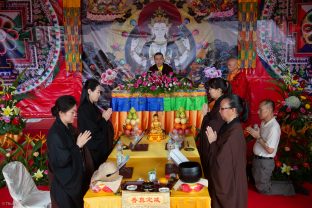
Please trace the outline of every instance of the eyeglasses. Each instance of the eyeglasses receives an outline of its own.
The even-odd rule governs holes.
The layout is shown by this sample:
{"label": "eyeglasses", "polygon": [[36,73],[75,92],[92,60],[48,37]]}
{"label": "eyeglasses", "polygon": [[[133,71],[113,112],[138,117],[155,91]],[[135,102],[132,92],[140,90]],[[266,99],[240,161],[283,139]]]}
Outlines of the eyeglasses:
{"label": "eyeglasses", "polygon": [[227,109],[232,109],[232,107],[223,107],[225,108],[220,107],[220,109],[221,111]]}
{"label": "eyeglasses", "polygon": [[258,110],[259,112],[263,112],[267,109],[261,108],[259,108]]}

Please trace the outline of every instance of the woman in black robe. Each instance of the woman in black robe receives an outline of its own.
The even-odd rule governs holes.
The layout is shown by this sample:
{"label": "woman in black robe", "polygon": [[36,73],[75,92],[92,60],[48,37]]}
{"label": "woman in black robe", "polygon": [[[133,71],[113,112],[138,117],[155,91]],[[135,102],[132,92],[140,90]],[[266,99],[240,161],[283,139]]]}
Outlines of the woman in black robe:
{"label": "woman in black robe", "polygon": [[101,95],[101,88],[100,84],[97,80],[93,79],[88,79],[83,87],[80,103],[78,110],[78,127],[80,131],[90,130],[92,138],[86,145],[91,154],[93,161],[94,165],[94,169],[97,170],[100,165],[105,162],[113,146],[114,130],[112,124],[109,120],[112,113],[112,109],[110,108],[101,112],[99,108],[96,105]]}
{"label": "woman in black robe", "polygon": [[201,128],[198,136],[199,140],[199,145],[198,150],[200,155],[201,161],[202,166],[205,178],[209,180],[208,161],[208,154],[209,144],[208,139],[206,134],[206,130],[207,126],[211,126],[214,131],[218,132],[221,127],[224,123],[224,121],[221,117],[220,113],[219,112],[220,103],[224,96],[229,91],[228,82],[225,80],[221,78],[211,78],[207,83],[206,88],[208,88],[210,96],[215,102],[213,108],[209,111],[208,106],[206,103],[203,107],[203,111],[204,117],[202,121]]}
{"label": "woman in black robe", "polygon": [[54,106],[51,110],[56,119],[53,125],[49,130],[47,140],[48,153],[49,171],[50,187],[50,193],[53,208],[57,207],[78,208],[83,207],[83,194],[82,187],[84,171],[82,154],[81,153],[81,149],[91,137],[91,133],[87,131],[79,135],[77,139],[74,135],[74,128],[70,125],[73,123],[76,112],[76,102],[73,96],[64,95],[58,98]]}
{"label": "woman in black robe", "polygon": [[209,168],[211,179],[209,182],[209,193],[211,197],[211,208],[247,208],[247,192],[246,159],[246,145],[242,127],[239,118],[241,114],[242,121],[247,120],[248,110],[246,103],[236,95],[229,95],[224,97],[220,104],[220,113],[222,118],[226,123],[221,128],[218,134],[212,128],[208,126],[206,132],[210,146],[208,155],[209,159]]}

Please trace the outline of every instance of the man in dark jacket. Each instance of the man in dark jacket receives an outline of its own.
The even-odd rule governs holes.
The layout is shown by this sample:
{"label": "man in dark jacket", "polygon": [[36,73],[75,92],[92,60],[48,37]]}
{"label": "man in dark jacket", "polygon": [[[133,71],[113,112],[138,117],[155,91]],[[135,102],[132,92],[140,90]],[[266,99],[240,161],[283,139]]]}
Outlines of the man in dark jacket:
{"label": "man in dark jacket", "polygon": [[167,64],[164,63],[164,58],[162,53],[158,52],[156,54],[155,52],[154,58],[155,64],[149,68],[150,73],[151,72],[155,72],[158,71],[162,73],[164,75],[168,75],[172,72],[173,74],[173,69]]}

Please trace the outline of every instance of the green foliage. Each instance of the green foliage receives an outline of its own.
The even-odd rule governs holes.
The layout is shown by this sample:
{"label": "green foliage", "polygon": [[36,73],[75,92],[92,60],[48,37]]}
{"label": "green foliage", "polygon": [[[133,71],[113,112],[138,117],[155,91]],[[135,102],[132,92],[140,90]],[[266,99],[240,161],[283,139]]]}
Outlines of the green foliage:
{"label": "green foliage", "polygon": [[[47,185],[48,183],[47,166],[46,137],[40,133],[35,136],[25,135],[23,142],[19,143],[10,138],[9,138],[14,144],[12,148],[6,149],[0,147],[0,153],[4,158],[0,163],[0,187],[4,186],[5,183],[2,172],[2,168],[8,163],[12,161],[19,161],[23,163],[31,175],[34,179],[35,183],[38,185]],[[41,174],[35,174],[37,173],[43,173]]]}
{"label": "green foliage", "polygon": [[279,146],[275,163],[276,167],[273,176],[276,179],[290,179],[298,181],[312,181],[312,113],[311,108],[312,98],[304,89],[306,82],[296,77],[290,76],[288,80],[284,83],[282,82],[278,83],[281,94],[284,99],[278,103],[278,110],[277,118],[281,126],[281,136]]}
{"label": "green foliage", "polygon": [[15,93],[16,89],[16,82],[13,83],[13,85],[5,85],[3,81],[2,80],[0,87],[0,98],[1,96],[0,103],[0,135],[2,135],[6,133],[19,134],[25,127],[25,120],[21,117],[20,113],[20,109],[16,107],[16,103],[18,102],[18,97]]}

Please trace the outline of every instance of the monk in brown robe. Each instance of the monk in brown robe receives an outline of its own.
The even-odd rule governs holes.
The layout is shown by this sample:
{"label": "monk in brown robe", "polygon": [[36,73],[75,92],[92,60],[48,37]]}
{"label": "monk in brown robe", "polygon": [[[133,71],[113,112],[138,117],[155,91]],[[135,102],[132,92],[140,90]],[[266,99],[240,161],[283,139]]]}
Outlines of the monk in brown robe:
{"label": "monk in brown robe", "polygon": [[199,140],[199,144],[198,149],[200,155],[201,161],[202,166],[205,178],[209,179],[208,172],[209,174],[208,167],[208,154],[209,144],[206,132],[207,125],[212,127],[214,131],[218,132],[221,127],[225,122],[224,121],[221,117],[220,112],[219,114],[220,103],[223,98],[224,94],[226,94],[228,90],[228,82],[225,80],[221,78],[213,78],[208,81],[208,82],[206,86],[208,88],[210,96],[215,102],[214,107],[210,110],[207,106],[207,104],[204,104],[202,112],[204,116],[203,120],[202,121],[201,128],[198,136]]}
{"label": "monk in brown robe", "polygon": [[220,113],[222,118],[226,123],[221,128],[218,134],[212,128],[208,126],[206,132],[210,146],[208,155],[209,159],[209,168],[211,179],[209,182],[209,191],[212,202],[212,208],[247,208],[247,192],[246,159],[246,145],[242,128],[240,123],[239,116],[242,114],[244,118],[248,114],[247,105],[243,103],[242,99],[235,95],[228,95],[223,98],[220,105]]}

